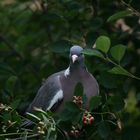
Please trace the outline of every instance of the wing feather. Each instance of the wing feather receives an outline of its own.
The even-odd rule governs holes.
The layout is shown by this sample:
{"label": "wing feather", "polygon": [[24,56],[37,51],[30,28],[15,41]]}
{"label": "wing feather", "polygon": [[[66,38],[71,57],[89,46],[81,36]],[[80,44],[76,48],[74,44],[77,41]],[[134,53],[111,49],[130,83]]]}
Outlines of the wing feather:
{"label": "wing feather", "polygon": [[46,110],[50,110],[55,104],[62,101],[63,99],[63,92],[61,88],[60,76],[58,75],[57,77],[56,75],[54,76],[49,77],[46,81],[40,88],[38,91],[37,95],[36,96],[28,108],[26,112],[33,112],[35,106],[36,107],[40,108],[42,109],[46,111]]}

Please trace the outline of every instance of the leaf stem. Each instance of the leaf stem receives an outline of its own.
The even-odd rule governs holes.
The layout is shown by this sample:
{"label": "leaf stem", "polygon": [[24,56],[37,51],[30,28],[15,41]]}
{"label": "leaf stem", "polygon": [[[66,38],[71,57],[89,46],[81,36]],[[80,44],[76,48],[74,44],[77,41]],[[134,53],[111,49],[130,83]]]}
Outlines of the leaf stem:
{"label": "leaf stem", "polygon": [[108,120],[103,120],[110,123],[111,123],[116,126],[118,125],[112,121]]}
{"label": "leaf stem", "polygon": [[[12,133],[0,134],[0,137],[6,136],[19,135],[23,134],[23,132],[21,133]],[[32,133],[27,133],[30,134],[34,134]]]}
{"label": "leaf stem", "polygon": [[114,113],[108,112],[94,112],[94,114],[104,115],[105,114],[109,114],[112,115],[116,120],[116,117]]}
{"label": "leaf stem", "polygon": [[106,54],[106,58],[103,60],[105,60],[109,62],[123,70],[125,72],[127,72],[128,76],[135,79],[140,80],[140,77],[138,77],[129,72],[125,69],[119,64],[118,64],[110,59]]}

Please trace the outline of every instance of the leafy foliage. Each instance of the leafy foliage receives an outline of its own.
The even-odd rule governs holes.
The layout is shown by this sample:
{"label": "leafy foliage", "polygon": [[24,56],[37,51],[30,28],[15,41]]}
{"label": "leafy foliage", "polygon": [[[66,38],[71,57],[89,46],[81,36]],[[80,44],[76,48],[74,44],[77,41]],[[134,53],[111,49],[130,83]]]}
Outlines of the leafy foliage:
{"label": "leafy foliage", "polygon": [[110,40],[108,37],[104,36],[99,36],[101,37],[97,38],[96,43],[96,48],[100,50],[105,53],[107,53],[110,47],[110,43],[111,45]]}
{"label": "leafy foliage", "polygon": [[111,48],[111,54],[114,59],[119,62],[120,62],[124,55],[126,48],[124,45],[117,45]]}
{"label": "leafy foliage", "polygon": [[132,12],[129,10],[124,10],[126,11],[121,11],[116,13],[109,17],[107,21],[110,22],[118,19],[121,18],[132,15]]}
{"label": "leafy foliage", "polygon": [[[121,1],[113,0],[105,1],[93,0],[89,1],[83,0],[62,0],[58,1],[54,0],[0,0],[0,7],[0,38],[0,124],[0,139],[13,139],[17,138],[26,139],[44,139],[48,140],[63,139],[87,139],[89,140],[94,139],[99,140],[104,139],[123,140],[136,140],[140,139],[140,135],[139,131],[140,127],[139,119],[140,115],[140,95],[139,87],[140,81],[140,69],[139,59],[140,54],[139,41],[140,41],[139,32],[140,28],[139,21],[140,14],[138,10],[140,4],[138,0]],[[66,104],[64,110],[59,114],[54,114],[50,112],[45,112],[40,109],[36,109],[36,114],[28,114],[25,118],[23,114],[27,107],[34,97],[43,80],[51,74],[67,67],[69,62],[68,52],[71,45],[78,44],[85,48],[83,52],[86,58],[86,64],[89,70],[96,78],[100,86],[100,96],[91,98],[89,111],[82,106],[71,101]],[[83,91],[78,87],[73,95],[82,96],[79,100],[84,100],[79,103],[87,102],[84,96],[81,92]],[[20,127],[23,122],[28,120],[33,123],[31,128]]]}

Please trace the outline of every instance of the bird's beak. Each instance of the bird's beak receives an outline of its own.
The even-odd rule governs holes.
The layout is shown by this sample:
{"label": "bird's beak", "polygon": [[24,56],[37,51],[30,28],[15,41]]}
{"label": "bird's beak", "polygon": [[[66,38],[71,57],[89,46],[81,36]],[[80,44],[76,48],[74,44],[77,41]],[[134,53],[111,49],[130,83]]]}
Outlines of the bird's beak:
{"label": "bird's beak", "polygon": [[78,58],[78,56],[76,55],[72,55],[72,62],[74,63]]}

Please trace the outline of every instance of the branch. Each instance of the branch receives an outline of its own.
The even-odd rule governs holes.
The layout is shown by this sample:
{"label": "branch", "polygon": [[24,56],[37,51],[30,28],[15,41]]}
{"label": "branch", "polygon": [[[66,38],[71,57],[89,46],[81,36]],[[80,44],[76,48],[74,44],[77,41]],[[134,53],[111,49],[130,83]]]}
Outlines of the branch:
{"label": "branch", "polygon": [[127,3],[122,0],[121,1],[122,5],[123,5],[132,11],[134,15],[135,15],[139,17],[140,17],[140,12],[132,7],[131,5]]}
{"label": "branch", "polygon": [[134,75],[126,70],[119,64],[118,64],[110,59],[107,55],[106,57],[107,58],[103,59],[111,63],[116,66],[121,68],[123,70],[128,72],[126,73],[130,74],[128,76],[135,79],[140,80],[140,77],[138,77]]}

